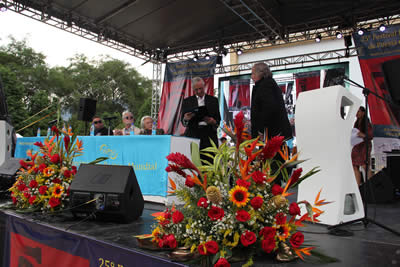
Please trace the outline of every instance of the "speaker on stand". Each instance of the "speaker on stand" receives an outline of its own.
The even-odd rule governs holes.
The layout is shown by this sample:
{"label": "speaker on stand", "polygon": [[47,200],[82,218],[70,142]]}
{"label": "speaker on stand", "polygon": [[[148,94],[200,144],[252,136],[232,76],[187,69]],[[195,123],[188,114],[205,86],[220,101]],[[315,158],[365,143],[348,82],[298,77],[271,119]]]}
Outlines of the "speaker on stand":
{"label": "speaker on stand", "polygon": [[87,135],[87,122],[93,121],[92,120],[93,117],[96,113],[96,105],[97,101],[92,99],[86,98],[80,98],[78,114],[78,120],[85,121],[85,135]]}
{"label": "speaker on stand", "polygon": [[99,220],[122,222],[130,222],[139,218],[142,214],[144,206],[144,200],[132,166],[103,165],[81,164],[77,173],[70,187],[70,203],[73,214],[78,217],[82,215],[87,216],[94,214]]}

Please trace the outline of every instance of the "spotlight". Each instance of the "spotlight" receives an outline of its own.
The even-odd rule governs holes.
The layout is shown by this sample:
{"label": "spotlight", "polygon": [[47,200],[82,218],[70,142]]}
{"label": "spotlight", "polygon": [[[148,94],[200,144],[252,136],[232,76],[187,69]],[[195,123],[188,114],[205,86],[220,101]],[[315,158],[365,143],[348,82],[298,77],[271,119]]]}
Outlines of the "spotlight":
{"label": "spotlight", "polygon": [[236,50],[237,55],[241,55],[243,52],[240,48]]}
{"label": "spotlight", "polygon": [[341,32],[336,32],[336,37],[337,39],[341,39],[343,36]]}
{"label": "spotlight", "polygon": [[0,11],[3,12],[7,11],[7,8],[5,4],[4,3],[0,3]]}
{"label": "spotlight", "polygon": [[359,28],[357,32],[358,34],[358,35],[362,36],[365,32],[365,30],[361,28],[360,29]]}
{"label": "spotlight", "polygon": [[210,55],[208,54],[206,54],[205,57],[206,60],[209,60],[210,59]]}
{"label": "spotlight", "polygon": [[381,24],[378,29],[380,30],[378,31],[384,32],[386,30],[386,26],[383,24]]}
{"label": "spotlight", "polygon": [[199,58],[197,54],[196,53],[193,59],[194,62],[197,62]]}
{"label": "spotlight", "polygon": [[320,34],[319,33],[315,39],[315,43],[316,41],[317,43],[321,42],[322,38]]}

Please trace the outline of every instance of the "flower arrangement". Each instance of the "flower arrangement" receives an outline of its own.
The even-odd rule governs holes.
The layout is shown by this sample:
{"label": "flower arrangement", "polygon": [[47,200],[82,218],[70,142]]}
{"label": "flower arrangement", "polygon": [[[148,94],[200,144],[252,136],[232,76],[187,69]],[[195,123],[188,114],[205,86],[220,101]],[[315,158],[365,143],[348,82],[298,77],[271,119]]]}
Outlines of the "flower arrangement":
{"label": "flower arrangement", "polygon": [[59,129],[54,125],[52,129],[54,136],[48,137],[44,140],[44,144],[41,142],[37,142],[33,145],[39,147],[39,152],[34,154],[29,150],[27,153],[29,160],[20,160],[21,167],[17,174],[17,179],[13,186],[9,189],[14,206],[19,210],[42,210],[42,212],[59,210],[63,209],[69,199],[69,187],[77,171],[76,166],[73,166],[73,159],[83,153],[82,141],[78,140],[69,128],[68,132],[63,130],[61,136]]}
{"label": "flower arrangement", "polygon": [[[166,171],[180,176],[176,183],[170,178],[171,189],[170,194],[174,194],[186,204],[179,209],[173,205],[162,212],[154,213],[156,222],[152,235],[145,235],[137,238],[151,238],[152,243],[160,248],[177,249],[182,247],[206,259],[207,265],[222,266],[230,266],[230,261],[240,254],[247,259],[246,267],[252,265],[254,256],[264,253],[277,255],[277,259],[284,261],[311,254],[313,247],[309,247],[304,244],[304,234],[297,229],[306,221],[318,221],[317,217],[324,213],[318,207],[328,203],[320,199],[320,190],[313,205],[305,201],[289,203],[286,197],[292,194],[288,190],[295,187],[303,180],[319,171],[316,167],[302,176],[302,168],[295,169],[289,177],[288,168],[297,164],[297,154],[290,158],[288,148],[283,145],[284,138],[279,135],[263,142],[257,138],[250,141],[243,122],[243,113],[239,113],[235,118],[235,131],[225,126],[224,130],[236,144],[233,148],[224,144],[218,148],[214,146],[203,150],[203,153],[214,156],[213,164],[196,164],[180,153],[173,153],[168,156],[169,164]],[[274,181],[281,173],[286,184],[283,188]],[[307,212],[301,216],[299,205],[305,205]],[[277,152],[283,158],[283,162],[274,159]]]}

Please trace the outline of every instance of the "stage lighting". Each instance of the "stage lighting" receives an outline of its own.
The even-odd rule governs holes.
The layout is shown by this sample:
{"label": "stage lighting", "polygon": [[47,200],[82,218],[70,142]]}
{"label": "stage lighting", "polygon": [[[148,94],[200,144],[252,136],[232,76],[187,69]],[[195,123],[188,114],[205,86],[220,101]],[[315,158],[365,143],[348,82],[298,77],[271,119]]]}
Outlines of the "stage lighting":
{"label": "stage lighting", "polygon": [[237,49],[236,53],[238,54],[236,55],[240,55],[244,52],[240,49],[241,48]]}
{"label": "stage lighting", "polygon": [[343,36],[341,32],[336,32],[336,37],[337,39],[341,39]]}
{"label": "stage lighting", "polygon": [[199,58],[197,54],[196,53],[193,59],[194,62],[197,62]]}
{"label": "stage lighting", "polygon": [[358,35],[362,36],[365,32],[365,30],[361,28],[360,29],[359,28],[357,32],[358,34]]}
{"label": "stage lighting", "polygon": [[7,11],[7,8],[5,4],[4,3],[0,3],[0,11],[3,12]]}
{"label": "stage lighting", "polygon": [[386,30],[386,26],[383,24],[381,24],[378,29],[380,30],[378,31],[384,32]]}
{"label": "stage lighting", "polygon": [[210,55],[208,54],[206,54],[205,57],[206,60],[209,60],[210,59]]}
{"label": "stage lighting", "polygon": [[315,43],[316,41],[317,43],[321,42],[322,38],[320,34],[319,33],[315,39]]}

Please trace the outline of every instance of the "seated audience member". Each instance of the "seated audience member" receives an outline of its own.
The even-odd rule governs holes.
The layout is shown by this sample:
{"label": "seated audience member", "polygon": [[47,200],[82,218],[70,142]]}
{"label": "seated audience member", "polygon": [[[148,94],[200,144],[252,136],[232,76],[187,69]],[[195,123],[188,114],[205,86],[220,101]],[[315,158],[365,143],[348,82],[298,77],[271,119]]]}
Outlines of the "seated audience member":
{"label": "seated audience member", "polygon": [[94,136],[102,136],[113,135],[113,133],[111,130],[109,135],[108,133],[108,129],[104,126],[103,121],[99,116],[94,116],[92,120],[92,122],[94,126]]}
{"label": "seated audience member", "polygon": [[122,118],[123,124],[126,126],[122,129],[116,129],[114,133],[116,135],[130,135],[130,132],[133,131],[135,136],[140,134],[140,130],[138,127],[134,126],[134,118],[133,114],[129,111],[124,111],[122,114]]}
{"label": "seated audience member", "polygon": [[[152,117],[148,116],[143,116],[141,120],[141,134],[144,135],[152,135],[152,131],[153,121]],[[162,135],[164,134],[164,130],[162,129],[156,129],[156,134],[158,135]]]}
{"label": "seated audience member", "polygon": [[227,138],[226,137],[222,137],[219,139],[219,143],[221,144],[219,144],[220,146],[227,142]]}

